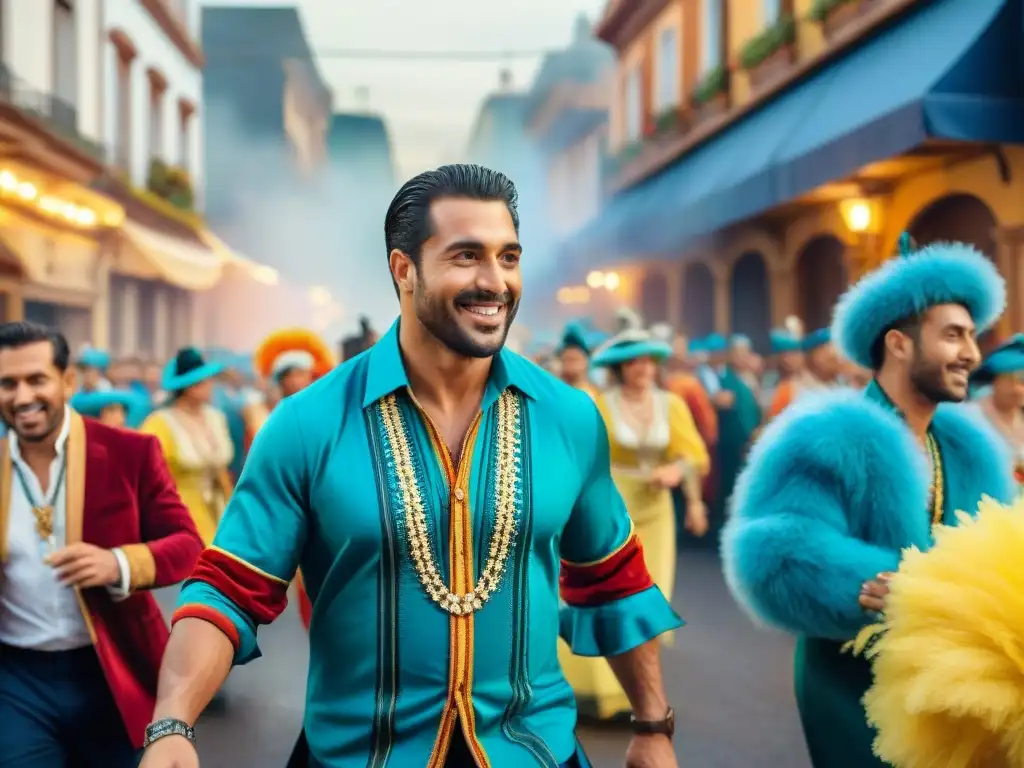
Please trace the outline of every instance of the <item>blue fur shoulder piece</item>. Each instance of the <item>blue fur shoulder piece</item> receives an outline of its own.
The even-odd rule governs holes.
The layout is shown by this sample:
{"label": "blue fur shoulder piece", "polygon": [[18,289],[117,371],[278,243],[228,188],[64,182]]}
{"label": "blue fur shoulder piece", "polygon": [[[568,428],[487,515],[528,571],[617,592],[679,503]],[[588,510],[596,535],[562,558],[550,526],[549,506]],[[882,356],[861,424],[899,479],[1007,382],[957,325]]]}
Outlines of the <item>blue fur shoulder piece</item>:
{"label": "blue fur shoulder piece", "polygon": [[907,252],[890,260],[861,279],[842,296],[836,306],[832,326],[832,339],[846,357],[865,367],[872,368],[871,349],[877,339],[895,323],[938,304],[957,303],[964,305],[972,315],[979,333],[989,329],[1004,311],[1006,304],[1005,283],[992,261],[969,245],[961,243],[936,243],[914,252],[900,243]]}

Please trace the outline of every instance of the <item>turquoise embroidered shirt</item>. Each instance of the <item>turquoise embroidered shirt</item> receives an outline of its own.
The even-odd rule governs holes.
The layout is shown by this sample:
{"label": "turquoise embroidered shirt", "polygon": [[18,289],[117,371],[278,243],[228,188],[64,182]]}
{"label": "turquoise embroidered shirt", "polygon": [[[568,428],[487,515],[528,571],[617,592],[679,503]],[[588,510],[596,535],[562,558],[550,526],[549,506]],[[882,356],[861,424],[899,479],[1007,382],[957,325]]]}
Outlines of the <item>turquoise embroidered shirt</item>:
{"label": "turquoise embroidered shirt", "polygon": [[[216,623],[234,640],[239,665],[259,656],[256,630],[283,610],[287,586],[300,566],[313,607],[305,730],[313,756],[325,766],[440,766],[457,726],[481,766],[559,766],[575,753],[576,702],[559,666],[556,648],[560,625],[577,654],[616,656],[682,624],[656,586],[610,595],[607,590],[581,607],[566,607],[559,599],[560,561],[598,568],[635,542],[632,525],[610,476],[607,434],[592,399],[507,349],[495,357],[478,421],[468,437],[461,465],[456,468],[411,396],[399,348],[397,323],[373,348],[279,405],[257,436],[213,544],[182,591],[175,620],[193,615]],[[498,402],[506,391],[520,404],[514,427],[520,443],[522,476],[514,489],[518,519],[501,582],[482,608],[468,615],[452,616],[427,595],[410,557],[409,532],[396,475],[395,436],[383,418],[382,401],[394,393],[424,504],[430,551],[444,581],[460,593],[471,590],[487,560],[496,517],[495,459],[509,435],[498,435]]]}

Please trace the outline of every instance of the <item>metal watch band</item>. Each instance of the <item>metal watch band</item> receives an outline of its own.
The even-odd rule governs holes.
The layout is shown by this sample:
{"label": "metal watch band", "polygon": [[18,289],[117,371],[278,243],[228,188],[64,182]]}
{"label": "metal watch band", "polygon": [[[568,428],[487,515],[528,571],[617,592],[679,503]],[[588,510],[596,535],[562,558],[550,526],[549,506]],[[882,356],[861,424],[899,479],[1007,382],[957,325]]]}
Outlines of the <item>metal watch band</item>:
{"label": "metal watch band", "polygon": [[195,747],[196,741],[194,728],[184,721],[172,718],[164,718],[151,723],[146,727],[143,748],[147,748],[154,742],[167,736],[178,735],[185,737]]}

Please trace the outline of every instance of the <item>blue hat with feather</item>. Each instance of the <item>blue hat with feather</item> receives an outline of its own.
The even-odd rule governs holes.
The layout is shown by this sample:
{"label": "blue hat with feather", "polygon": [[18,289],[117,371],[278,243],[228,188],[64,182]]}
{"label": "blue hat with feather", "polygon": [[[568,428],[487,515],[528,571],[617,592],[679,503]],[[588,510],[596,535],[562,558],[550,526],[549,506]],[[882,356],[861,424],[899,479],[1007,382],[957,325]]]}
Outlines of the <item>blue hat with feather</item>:
{"label": "blue hat with feather", "polygon": [[111,358],[109,353],[105,351],[91,347],[86,347],[82,351],[78,359],[78,365],[83,368],[92,368],[104,372],[109,368],[111,362]]}
{"label": "blue hat with feather", "polygon": [[780,354],[801,351],[802,347],[800,339],[792,333],[784,329],[777,329],[770,330],[770,347],[772,354]]}
{"label": "blue hat with feather", "polygon": [[659,339],[642,325],[642,320],[638,314],[627,308],[622,308],[617,314],[618,332],[603,344],[595,351],[591,361],[593,366],[602,367],[619,365],[629,361],[645,357],[663,360],[672,355],[672,348],[670,344]]}
{"label": "blue hat with feather", "polygon": [[219,375],[225,368],[224,362],[208,362],[196,347],[186,347],[178,351],[176,356],[169,361],[163,371],[161,386],[167,392],[174,393],[183,391],[205,380]]}
{"label": "blue hat with feather", "polygon": [[818,348],[826,345],[830,343],[832,339],[831,329],[827,327],[813,331],[804,338],[800,346],[804,352],[810,352]]}
{"label": "blue hat with feather", "polygon": [[1019,374],[1024,373],[1024,334],[1017,334],[992,351],[979,368],[974,371],[971,377],[971,386],[983,386],[990,383],[998,376],[1008,374]]}
{"label": "blue hat with feather", "polygon": [[874,369],[872,351],[878,339],[899,322],[941,304],[961,304],[969,311],[980,333],[994,325],[1006,307],[1006,290],[1004,281],[992,261],[971,246],[963,243],[936,243],[916,250],[910,236],[905,232],[900,241],[900,255],[863,277],[840,298],[836,306],[831,329],[833,339],[844,356],[863,367]]}
{"label": "blue hat with feather", "polygon": [[565,326],[558,349],[559,354],[563,351],[570,348],[576,348],[581,350],[589,356],[592,350],[590,335],[587,330],[580,322],[570,322]]}

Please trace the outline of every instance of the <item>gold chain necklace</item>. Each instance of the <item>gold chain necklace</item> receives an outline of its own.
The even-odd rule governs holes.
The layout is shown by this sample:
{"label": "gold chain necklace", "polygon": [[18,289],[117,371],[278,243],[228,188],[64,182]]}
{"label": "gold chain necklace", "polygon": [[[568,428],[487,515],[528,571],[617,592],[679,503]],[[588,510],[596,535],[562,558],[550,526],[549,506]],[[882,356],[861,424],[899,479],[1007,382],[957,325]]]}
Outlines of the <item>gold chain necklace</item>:
{"label": "gold chain necklace", "polygon": [[933,525],[938,525],[943,522],[944,514],[944,475],[941,456],[937,443],[932,433],[928,432],[926,436],[926,446],[931,459],[932,467],[932,474],[931,497],[932,505],[931,516]]}
{"label": "gold chain necklace", "polygon": [[397,398],[394,394],[382,398],[378,407],[390,449],[394,459],[394,477],[403,510],[409,554],[420,582],[430,599],[452,615],[467,615],[480,610],[498,588],[507,565],[517,527],[519,508],[518,488],[522,480],[521,437],[519,427],[521,405],[517,396],[506,389],[499,398],[497,405],[498,455],[494,464],[495,508],[495,525],[488,548],[488,555],[478,581],[472,592],[462,595],[454,594],[445,583],[434,560],[425,505],[419,485],[408,434]]}

